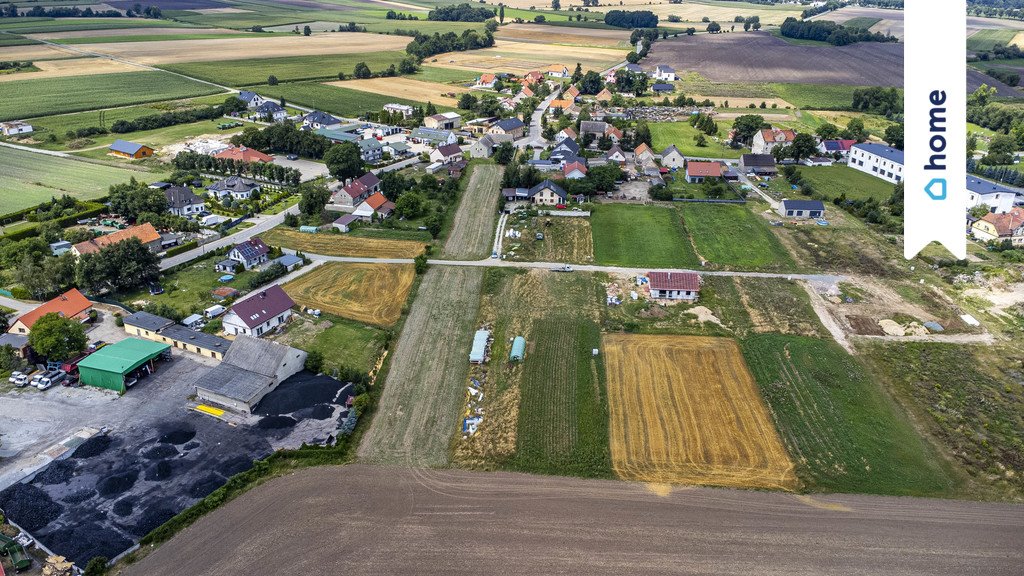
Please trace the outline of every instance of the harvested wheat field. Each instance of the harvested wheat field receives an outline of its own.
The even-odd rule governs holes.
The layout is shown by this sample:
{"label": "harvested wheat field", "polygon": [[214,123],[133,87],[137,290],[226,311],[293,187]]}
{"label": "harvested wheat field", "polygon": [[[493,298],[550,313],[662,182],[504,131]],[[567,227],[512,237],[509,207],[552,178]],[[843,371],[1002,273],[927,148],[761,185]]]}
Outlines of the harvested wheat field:
{"label": "harvested wheat field", "polygon": [[353,237],[326,233],[315,234],[303,233],[293,229],[278,227],[259,235],[267,244],[320,255],[378,258],[413,258],[424,251],[424,243],[404,240],[389,240]]}
{"label": "harvested wheat field", "polygon": [[109,37],[140,36],[173,35],[187,34],[191,33],[237,35],[241,33],[237,30],[218,28],[155,27],[154,27],[142,27],[138,28],[117,28],[111,29],[67,31],[30,34],[26,35],[27,37],[40,40],[56,40],[80,38]]}
{"label": "harvested wheat field", "polygon": [[7,61],[30,61],[34,62],[44,60],[78,58],[82,54],[69,50],[47,45],[23,45],[21,46],[15,46],[5,47],[0,50],[0,59]]}
{"label": "harvested wheat field", "polygon": [[595,47],[629,48],[629,41],[630,31],[621,30],[571,28],[567,27],[560,29],[557,34],[552,34],[551,26],[539,24],[509,24],[500,28],[495,35],[497,41],[509,41],[543,43],[548,44],[554,40],[555,44]]}
{"label": "harvested wheat field", "polygon": [[156,41],[145,42],[96,43],[89,46],[90,51],[128,59],[134,62],[154,65],[187,62],[225,61],[258,58],[378,52],[392,50],[404,50],[410,39],[402,36],[358,33],[304,36],[288,35],[255,38],[247,37],[229,37],[213,39]]}
{"label": "harvested wheat field", "polygon": [[126,72],[140,72],[142,68],[121,62],[109,60],[104,58],[81,58],[75,59],[37,61],[33,64],[40,69],[39,71],[0,75],[0,82],[4,82],[33,79],[78,76]]}
{"label": "harvested wheat field", "polygon": [[435,104],[454,107],[458,105],[457,96],[470,91],[466,88],[446,84],[422,81],[404,77],[393,77],[329,82],[329,85],[372,93],[401,98],[419,102],[431,102]]}
{"label": "harvested wheat field", "polygon": [[613,468],[621,478],[642,481],[779,489],[793,489],[796,485],[794,467],[774,427],[755,383],[734,340],[725,338],[610,334],[603,337],[610,411],[610,438]]}
{"label": "harvested wheat field", "polygon": [[562,63],[571,70],[580,62],[584,70],[602,71],[623,61],[627,53],[626,49],[600,48],[589,48],[583,51],[579,47],[523,42],[501,41],[495,47],[478,50],[440,54],[432,58],[427,62],[430,66],[479,71],[507,72],[521,74],[534,70],[542,70],[554,63]]}
{"label": "harvested wheat field", "polygon": [[331,314],[369,324],[387,327],[393,325],[398,320],[416,274],[412,265],[390,264],[371,264],[330,262],[284,285],[285,290],[300,306],[316,308]]}

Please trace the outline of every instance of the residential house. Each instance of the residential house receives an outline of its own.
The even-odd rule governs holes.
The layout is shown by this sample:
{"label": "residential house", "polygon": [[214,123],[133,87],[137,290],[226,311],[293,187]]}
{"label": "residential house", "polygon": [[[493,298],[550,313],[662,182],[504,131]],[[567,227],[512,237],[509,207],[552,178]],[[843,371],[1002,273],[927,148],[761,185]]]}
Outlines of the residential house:
{"label": "residential house", "polygon": [[567,200],[568,195],[562,188],[550,180],[544,180],[544,181],[530,188],[528,194],[528,199],[535,204],[544,205],[563,205]]}
{"label": "residential house", "polygon": [[991,241],[1003,242],[1008,239],[1014,247],[1024,247],[1024,208],[1014,207],[1005,213],[988,213],[972,224],[971,231],[972,235],[977,239],[984,242]]}
{"label": "residential house", "polygon": [[503,188],[501,191],[502,195],[507,202],[524,201],[529,199],[529,188]]}
{"label": "residential house", "polygon": [[327,129],[335,129],[340,128],[342,124],[341,120],[327,113],[319,111],[312,111],[302,117],[302,126],[307,127],[312,130]]}
{"label": "residential house", "polygon": [[835,162],[832,157],[816,156],[803,159],[800,163],[809,167],[829,167],[834,165]]}
{"label": "residential house", "polygon": [[371,195],[379,190],[380,184],[379,178],[371,172],[367,173],[353,180],[343,187],[332,199],[332,203],[344,207],[353,207],[358,205]]}
{"label": "residential house", "polygon": [[372,164],[380,162],[383,157],[383,144],[375,138],[366,139],[360,140],[356,142],[360,150],[360,155],[363,161]]}
{"label": "residential house", "polygon": [[345,234],[350,231],[353,223],[359,219],[355,214],[344,214],[333,222],[332,226]]}
{"label": "residential house", "polygon": [[543,80],[544,76],[541,72],[537,71],[529,71],[523,78],[523,84],[526,86],[531,86]]}
{"label": "residential house", "polygon": [[803,200],[783,199],[776,210],[777,213],[782,216],[796,218],[823,218],[825,215],[825,207],[823,201],[813,200]]}
{"label": "residential house", "polygon": [[565,179],[569,180],[586,178],[587,172],[587,166],[582,162],[578,161],[574,161],[566,164],[563,168],[563,175]]}
{"label": "residential house", "polygon": [[247,91],[243,90],[238,93],[237,98],[245,102],[248,108],[252,109],[257,108],[264,103],[268,101],[267,99],[251,91]]}
{"label": "residential house", "polygon": [[219,199],[222,199],[229,196],[235,200],[247,200],[255,193],[260,191],[260,185],[254,180],[240,176],[234,175],[218,181],[212,184],[207,187],[208,192]]}
{"label": "residential house", "polygon": [[167,199],[168,206],[168,210],[172,215],[185,217],[202,213],[205,209],[205,204],[190,188],[179,186],[171,186],[163,190]]}
{"label": "residential house", "polygon": [[620,69],[622,69],[632,73],[636,73],[638,74],[643,72],[642,67],[638,64],[632,63],[628,63]]}
{"label": "residential house", "polygon": [[681,300],[688,302],[694,302],[698,300],[701,283],[700,275],[693,272],[648,272],[650,294],[652,298],[659,299]]}
{"label": "residential house", "polygon": [[556,110],[565,111],[572,107],[575,103],[571,100],[563,99],[556,99],[551,101],[549,105],[549,109],[553,111]]}
{"label": "residential house", "polygon": [[666,83],[656,83],[651,86],[651,90],[653,91],[655,95],[661,95],[669,93],[674,92],[674,85]]}
{"label": "residential house", "polygon": [[518,103],[514,98],[504,97],[498,100],[498,104],[504,111],[509,112],[514,111]]}
{"label": "residential house", "polygon": [[7,122],[0,123],[0,133],[7,137],[33,133],[34,129],[33,126],[25,122],[17,121]]}
{"label": "residential house", "polygon": [[469,150],[471,158],[487,158],[492,157],[496,143],[490,134],[485,135],[470,146]]}
{"label": "residential house", "polygon": [[824,140],[819,143],[818,148],[819,152],[825,155],[833,155],[838,154],[842,158],[848,158],[848,157],[853,146],[857,143],[856,140],[848,139],[837,139],[835,140]]}
{"label": "residential house", "polygon": [[104,248],[131,239],[136,239],[154,253],[159,252],[162,238],[151,223],[146,222],[140,225],[133,226],[75,244],[70,251],[77,256],[98,253]]}
{"label": "residential house", "polygon": [[244,335],[259,337],[286,323],[291,316],[294,302],[279,285],[274,284],[261,291],[235,303],[222,319],[224,333],[235,336]]}
{"label": "residential house", "polygon": [[576,157],[580,155],[580,145],[574,140],[567,138],[558,143],[551,151],[549,158],[554,161],[560,161],[565,158],[570,157]]}
{"label": "residential house", "polygon": [[266,101],[255,108],[254,113],[258,118],[274,122],[279,122],[285,120],[288,115],[287,111],[277,103],[270,101]]}
{"label": "residential house", "polygon": [[148,146],[141,144],[127,141],[120,139],[116,139],[109,147],[109,154],[115,156],[132,159],[138,159],[150,157],[155,153],[154,149]]}
{"label": "residential house", "polygon": [[580,92],[578,88],[574,85],[570,85],[562,94],[563,98],[575,100],[574,101],[580,97]]}
{"label": "residential house", "polygon": [[517,103],[522,100],[528,98],[533,97],[536,95],[529,85],[523,85],[520,90],[516,95]]}
{"label": "residential house", "polygon": [[555,78],[567,78],[571,76],[569,69],[565,65],[559,64],[553,64],[547,67],[546,72],[547,76]]}
{"label": "residential house", "polygon": [[568,139],[575,140],[577,136],[576,132],[570,127],[566,127],[558,132],[555,136],[555,142],[560,143],[564,140]]}
{"label": "residential house", "polygon": [[246,271],[268,262],[270,248],[259,238],[251,238],[235,245],[227,254],[227,258],[240,264]]}
{"label": "residential house", "polygon": [[968,208],[984,205],[988,207],[991,212],[999,214],[1009,212],[1014,206],[1018,193],[1008,187],[970,175],[968,175],[966,185],[968,192]]}
{"label": "residential house", "polygon": [[581,121],[579,126],[580,132],[580,137],[586,137],[588,134],[593,136],[595,140],[605,135],[608,125],[607,123],[600,121]]}
{"label": "residential house", "polygon": [[383,142],[383,152],[391,155],[392,158],[403,158],[412,154],[411,146],[404,142]]}
{"label": "residential house", "polygon": [[456,144],[448,144],[440,146],[429,153],[431,162],[439,162],[443,164],[448,164],[462,159],[462,149]]}
{"label": "residential house", "polygon": [[618,143],[622,139],[623,135],[622,131],[610,123],[606,124],[605,135],[614,143]]}
{"label": "residential house", "polygon": [[641,144],[634,149],[634,162],[638,164],[642,164],[655,161],[655,156],[651,148],[645,143],[641,141]]}
{"label": "residential house", "polygon": [[478,77],[473,87],[479,89],[493,89],[497,80],[495,74],[491,73],[485,73]]}
{"label": "residential house", "polygon": [[773,149],[778,146],[785,146],[792,143],[796,134],[795,130],[787,129],[765,128],[755,133],[751,149],[753,154],[771,154]]}
{"label": "residential house", "polygon": [[740,165],[741,171],[747,174],[753,174],[759,176],[774,176],[778,173],[774,157],[770,154],[745,154],[741,156]]}
{"label": "residential house", "polygon": [[395,103],[388,103],[383,106],[383,110],[392,114],[401,114],[404,118],[408,118],[414,114],[415,110],[413,106]]}
{"label": "residential house", "polygon": [[500,134],[509,135],[517,139],[523,137],[527,126],[518,118],[508,118],[497,121],[489,128],[488,133],[493,134]]}
{"label": "residential house", "polygon": [[722,165],[718,162],[689,160],[686,164],[686,181],[689,183],[700,183],[710,178],[714,179],[722,177]]}
{"label": "residential house", "polygon": [[231,146],[226,149],[214,155],[213,158],[233,160],[240,162],[253,163],[257,162],[268,163],[273,163],[273,157],[257,150],[243,146],[239,147]]}
{"label": "residential house", "polygon": [[848,162],[849,166],[863,172],[877,177],[892,183],[899,183],[903,178],[904,152],[884,144],[872,143],[862,143],[852,146]]}
{"label": "residential house", "polygon": [[451,130],[458,129],[461,125],[461,116],[455,112],[446,112],[437,114],[424,118],[424,127],[437,130]]}
{"label": "residential house", "polygon": [[621,165],[625,164],[627,160],[626,153],[616,144],[611,147],[606,153],[605,156],[608,161],[617,163]]}
{"label": "residential house", "polygon": [[599,102],[608,102],[612,99],[612,95],[611,91],[604,87],[594,98]]}
{"label": "residential house", "polygon": [[93,304],[77,289],[74,288],[46,302],[21,316],[11,324],[8,332],[14,334],[29,334],[35,323],[44,315],[53,313],[65,318],[76,320],[83,322],[87,321]]}
{"label": "residential house", "polygon": [[202,323],[203,315],[193,315],[183,320],[181,325],[177,324],[172,320],[143,311],[124,316],[123,322],[125,331],[130,335],[153,341],[169,344],[175,348],[219,360],[223,357],[232,344],[229,340],[194,330]]}
{"label": "residential house", "polygon": [[670,168],[682,168],[685,164],[685,157],[674,144],[667,147],[661,154],[661,165]]}
{"label": "residential house", "polygon": [[671,67],[667,65],[657,65],[651,75],[652,79],[664,82],[673,82],[679,79],[675,70]]}
{"label": "residential house", "polygon": [[381,218],[386,218],[393,212],[395,205],[391,202],[380,192],[376,192],[368,197],[365,201],[358,206],[352,214],[357,219],[368,222],[372,220],[374,214],[376,214]]}
{"label": "residential house", "polygon": [[409,136],[412,141],[418,143],[423,143],[438,146],[446,144],[453,144],[457,142],[457,137],[451,130],[439,130],[421,127],[418,127],[413,129]]}

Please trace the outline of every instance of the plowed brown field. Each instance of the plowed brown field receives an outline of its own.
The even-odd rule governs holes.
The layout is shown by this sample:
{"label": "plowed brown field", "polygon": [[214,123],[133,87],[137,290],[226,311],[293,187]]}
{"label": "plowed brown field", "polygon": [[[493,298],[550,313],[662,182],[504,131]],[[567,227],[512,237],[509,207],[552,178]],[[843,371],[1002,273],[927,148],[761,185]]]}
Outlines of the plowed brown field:
{"label": "plowed brown field", "polygon": [[369,324],[387,327],[393,325],[399,318],[415,276],[413,265],[391,264],[371,264],[331,262],[284,285],[285,290],[300,306],[316,308],[331,314]]}
{"label": "plowed brown field", "polygon": [[736,342],[726,338],[608,334],[604,338],[610,413],[610,441],[614,471],[622,478],[650,482],[663,482],[741,487],[792,489],[796,486],[794,467],[773,425]]}

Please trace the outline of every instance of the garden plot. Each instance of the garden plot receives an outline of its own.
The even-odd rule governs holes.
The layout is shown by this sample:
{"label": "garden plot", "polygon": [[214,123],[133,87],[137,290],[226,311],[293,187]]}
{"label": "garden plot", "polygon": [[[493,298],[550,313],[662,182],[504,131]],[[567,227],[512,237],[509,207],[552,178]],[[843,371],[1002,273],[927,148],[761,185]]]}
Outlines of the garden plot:
{"label": "garden plot", "polygon": [[285,290],[300,306],[318,309],[338,316],[378,326],[391,326],[399,319],[415,276],[412,265],[366,264],[330,262],[284,285]]}
{"label": "garden plot", "polygon": [[794,467],[780,439],[736,342],[730,339],[683,336],[655,336],[611,334],[604,337],[611,416],[610,432],[613,467],[621,478],[661,483],[677,483],[782,489],[794,489],[797,483]]}
{"label": "garden plot", "polygon": [[[506,225],[506,235],[503,239],[503,249],[508,259],[518,261],[562,262],[578,264],[589,264],[594,262],[594,248],[590,220],[583,217],[552,217],[534,216],[526,211],[516,211],[510,216]],[[544,235],[539,239],[538,234]]]}
{"label": "garden plot", "polygon": [[393,77],[391,78],[380,78],[330,82],[326,84],[359,91],[398,97],[419,102],[431,102],[438,105],[456,106],[460,95],[469,92],[468,88],[458,87],[453,85],[422,81],[404,77]]}

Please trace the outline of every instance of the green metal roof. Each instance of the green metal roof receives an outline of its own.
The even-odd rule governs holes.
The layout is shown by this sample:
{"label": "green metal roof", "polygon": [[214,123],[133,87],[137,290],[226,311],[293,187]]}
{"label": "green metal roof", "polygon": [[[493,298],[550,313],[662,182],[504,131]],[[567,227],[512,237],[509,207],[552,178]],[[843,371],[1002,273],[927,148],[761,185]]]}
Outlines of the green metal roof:
{"label": "green metal roof", "polygon": [[170,345],[162,343],[132,338],[127,338],[118,343],[106,346],[85,358],[78,364],[79,368],[89,368],[111,372],[126,373],[136,368],[145,362],[159,355],[166,350],[170,349]]}

